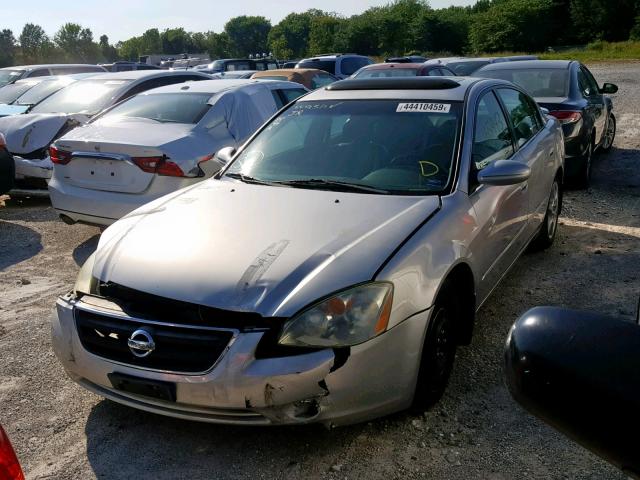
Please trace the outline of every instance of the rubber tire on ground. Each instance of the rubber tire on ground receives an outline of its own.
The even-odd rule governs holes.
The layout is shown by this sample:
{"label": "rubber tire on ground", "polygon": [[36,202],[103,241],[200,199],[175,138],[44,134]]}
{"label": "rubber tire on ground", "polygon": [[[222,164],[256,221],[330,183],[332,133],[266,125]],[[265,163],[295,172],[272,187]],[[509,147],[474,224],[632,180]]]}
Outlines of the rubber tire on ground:
{"label": "rubber tire on ground", "polygon": [[0,196],[10,191],[14,187],[15,169],[15,163],[13,159],[4,149],[0,147]]}
{"label": "rubber tire on ground", "polygon": [[562,191],[557,177],[553,182],[545,214],[540,231],[531,242],[530,249],[536,251],[547,249],[553,244],[557,233],[558,221],[562,203]]}
{"label": "rubber tire on ground", "polygon": [[453,291],[445,284],[438,296],[435,303],[423,347],[421,362],[413,401],[412,410],[417,413],[426,411],[438,402],[442,396],[447,386],[454,362],[458,338],[457,327],[460,323],[455,320],[460,320],[461,310],[459,303],[455,301],[455,297],[448,292]]}
{"label": "rubber tire on ground", "polygon": [[580,171],[576,176],[574,180],[575,186],[580,189],[586,189],[589,187],[591,180],[592,163],[593,155],[593,142],[590,142],[586,153],[580,157]]}
{"label": "rubber tire on ground", "polygon": [[608,135],[609,129],[612,121],[613,130],[611,140],[608,146],[604,143],[604,138],[602,144],[599,150],[604,153],[608,153],[612,149],[615,138],[617,126],[616,119],[613,113],[610,113],[607,123],[607,130],[604,135]]}

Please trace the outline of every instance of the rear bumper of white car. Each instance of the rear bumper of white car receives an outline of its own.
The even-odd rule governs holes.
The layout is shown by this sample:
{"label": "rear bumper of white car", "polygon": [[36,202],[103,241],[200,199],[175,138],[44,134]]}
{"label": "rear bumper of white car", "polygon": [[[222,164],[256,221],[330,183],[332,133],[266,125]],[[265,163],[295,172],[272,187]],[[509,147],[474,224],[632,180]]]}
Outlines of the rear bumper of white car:
{"label": "rear bumper of white car", "polygon": [[[143,320],[106,308],[93,297],[76,299],[70,294],[59,299],[52,323],[52,339],[54,351],[71,378],[84,387],[99,395],[132,407],[168,416],[213,423],[256,425],[323,423],[330,426],[358,422],[407,408],[412,400],[423,340],[430,311],[426,311],[411,317],[378,337],[340,352],[330,349],[313,350],[290,356],[266,356],[255,354],[265,332],[258,330],[233,330],[233,336],[209,370],[196,375],[148,369],[103,357],[91,352],[82,322],[86,315],[98,321],[105,315],[108,322],[119,322],[127,328],[163,329],[165,324]],[[116,388],[113,382],[114,374],[129,378],[169,385],[174,389],[174,399],[168,400]],[[191,334],[197,331],[191,327],[183,326]],[[158,343],[156,354],[163,355]]]}
{"label": "rear bumper of white car", "polygon": [[148,188],[143,192],[138,194],[114,192],[77,187],[69,184],[59,178],[55,172],[49,183],[48,187],[52,205],[65,220],[70,223],[78,222],[95,225],[108,226],[137,208],[153,200],[203,180],[202,178],[155,176]]}

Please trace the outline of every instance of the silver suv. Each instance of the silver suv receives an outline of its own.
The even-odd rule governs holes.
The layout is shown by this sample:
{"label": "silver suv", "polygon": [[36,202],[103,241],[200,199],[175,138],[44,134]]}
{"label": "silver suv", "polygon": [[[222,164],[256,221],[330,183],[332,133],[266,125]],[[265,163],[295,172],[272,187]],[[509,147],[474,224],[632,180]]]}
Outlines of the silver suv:
{"label": "silver suv", "polygon": [[322,54],[314,57],[301,60],[296,66],[296,68],[310,68],[323,70],[335,76],[340,79],[343,79],[350,76],[363,67],[375,63],[368,57],[355,54]]}
{"label": "silver suv", "polygon": [[[506,81],[464,78],[422,77],[405,79],[346,80],[308,94],[286,106],[243,145],[219,176],[148,203],[115,223],[102,234],[97,249],[82,268],[73,291],[58,300],[52,342],[60,362],[75,381],[102,396],[133,407],[172,416],[210,422],[262,425],[322,422],[329,425],[356,422],[414,406],[426,408],[438,401],[446,386],[458,345],[470,342],[476,311],[529,244],[545,249],[555,240],[563,171],[563,135],[557,120],[542,115],[535,102],[521,89]],[[230,150],[221,149],[217,158],[229,161]]]}

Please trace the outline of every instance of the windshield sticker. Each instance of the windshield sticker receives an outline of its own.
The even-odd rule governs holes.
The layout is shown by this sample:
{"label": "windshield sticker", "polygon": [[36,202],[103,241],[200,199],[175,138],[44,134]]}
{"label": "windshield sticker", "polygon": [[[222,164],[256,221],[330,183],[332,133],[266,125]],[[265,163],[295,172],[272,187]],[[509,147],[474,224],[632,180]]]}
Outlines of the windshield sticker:
{"label": "windshield sticker", "polygon": [[423,112],[444,113],[448,113],[450,110],[451,104],[435,103],[399,103],[396,112]]}

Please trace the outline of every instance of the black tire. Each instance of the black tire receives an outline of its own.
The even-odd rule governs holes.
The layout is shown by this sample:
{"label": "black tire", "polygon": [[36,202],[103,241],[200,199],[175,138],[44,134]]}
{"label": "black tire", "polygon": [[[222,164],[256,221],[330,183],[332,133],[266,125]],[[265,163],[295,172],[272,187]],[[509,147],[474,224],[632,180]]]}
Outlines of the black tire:
{"label": "black tire", "polygon": [[604,153],[608,153],[612,149],[615,138],[617,125],[616,123],[616,119],[613,113],[610,113],[606,126],[606,130],[603,135],[602,143],[600,147],[600,151]]}
{"label": "black tire", "polygon": [[581,158],[581,164],[579,173],[576,175],[575,182],[576,187],[580,189],[586,189],[589,187],[591,180],[592,167],[593,151],[593,142],[589,142],[587,150]]}
{"label": "black tire", "polygon": [[459,304],[450,293],[450,289],[445,285],[436,300],[424,343],[412,409],[416,412],[424,412],[437,403],[443,395],[449,380],[455,357],[459,335],[458,330],[460,309]]}
{"label": "black tire", "polygon": [[537,251],[549,248],[554,242],[556,236],[559,216],[561,210],[562,198],[562,193],[558,177],[553,182],[551,189],[546,212],[541,228],[537,235],[533,240],[531,244],[531,250]]}
{"label": "black tire", "polygon": [[0,147],[0,195],[7,193],[14,187],[15,179],[15,163],[13,158],[6,151],[3,147]]}

